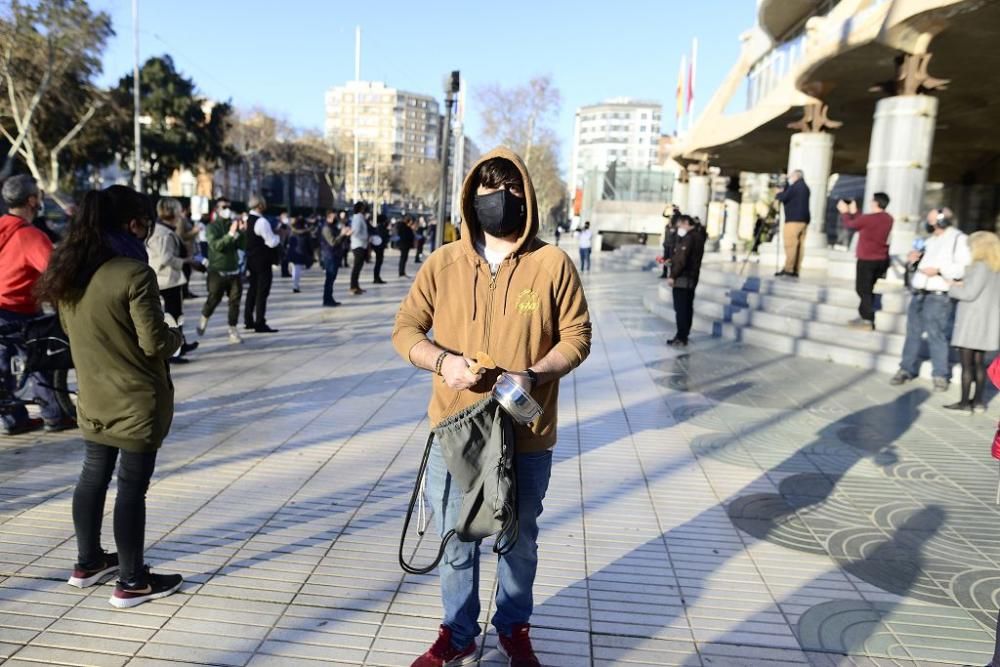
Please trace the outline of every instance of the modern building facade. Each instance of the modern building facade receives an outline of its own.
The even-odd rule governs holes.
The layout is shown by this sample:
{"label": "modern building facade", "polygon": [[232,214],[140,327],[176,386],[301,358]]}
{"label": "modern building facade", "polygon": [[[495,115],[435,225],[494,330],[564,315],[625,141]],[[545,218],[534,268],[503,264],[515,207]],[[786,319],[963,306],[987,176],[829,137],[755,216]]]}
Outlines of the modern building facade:
{"label": "modern building facade", "polygon": [[594,170],[605,171],[613,162],[623,169],[644,170],[657,163],[657,155],[660,136],[662,105],[656,102],[623,98],[610,98],[599,104],[581,107],[576,112],[569,184],[571,193],[584,185],[587,173]]}
{"label": "modern building facade", "polygon": [[376,186],[376,181],[389,182],[391,173],[407,164],[439,160],[439,152],[441,121],[439,103],[431,96],[402,91],[374,81],[350,81],[343,85],[328,89],[325,98],[325,138],[348,158],[346,192],[355,193],[353,162],[355,131],[358,138],[359,178],[358,191],[372,191]]}
{"label": "modern building facade", "polygon": [[[886,191],[892,199],[890,210],[897,220],[892,243],[894,255],[908,250],[924,214],[931,206],[951,206],[964,230],[997,228],[1000,205],[1000,126],[996,121],[1000,92],[992,83],[1000,66],[1000,52],[994,47],[1000,24],[1000,2],[977,0],[758,0],[758,24],[742,36],[742,53],[690,132],[673,147],[674,157],[690,166],[686,185],[676,195],[705,208],[712,200],[707,174],[778,173],[801,168],[813,192],[812,219],[822,223],[838,179],[845,176],[864,177],[866,202],[875,191]],[[826,244],[824,224],[811,224],[807,244],[818,249]],[[738,241],[739,230],[753,227],[727,224],[724,241]]]}

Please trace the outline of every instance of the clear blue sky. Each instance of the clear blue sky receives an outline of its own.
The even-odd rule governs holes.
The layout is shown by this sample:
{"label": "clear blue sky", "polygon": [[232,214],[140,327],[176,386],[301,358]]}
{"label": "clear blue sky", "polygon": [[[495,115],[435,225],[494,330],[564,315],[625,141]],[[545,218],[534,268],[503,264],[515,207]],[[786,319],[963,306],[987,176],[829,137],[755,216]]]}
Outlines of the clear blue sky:
{"label": "clear blue sky", "polygon": [[[203,95],[232,102],[239,108],[261,106],[301,127],[323,128],[324,90],[354,77],[354,25],[363,26],[362,79],[382,80],[391,86],[443,98],[441,83],[444,73],[460,68],[468,88],[495,82],[506,86],[522,83],[537,74],[550,74],[563,95],[557,129],[562,139],[562,163],[568,164],[575,108],[617,95],[659,100],[664,104],[664,133],[673,131],[677,72],[681,54],[689,49],[693,37],[700,39],[695,109],[703,108],[739,53],[738,35],[754,23],[755,0],[505,0],[490,12],[486,3],[437,0],[278,0],[140,0],[140,58],[169,52],[180,70],[195,81]],[[92,7],[110,12],[117,35],[108,44],[101,83],[112,84],[132,68],[131,0],[91,0]],[[477,133],[480,125],[473,95],[467,95],[469,134],[485,149]]]}

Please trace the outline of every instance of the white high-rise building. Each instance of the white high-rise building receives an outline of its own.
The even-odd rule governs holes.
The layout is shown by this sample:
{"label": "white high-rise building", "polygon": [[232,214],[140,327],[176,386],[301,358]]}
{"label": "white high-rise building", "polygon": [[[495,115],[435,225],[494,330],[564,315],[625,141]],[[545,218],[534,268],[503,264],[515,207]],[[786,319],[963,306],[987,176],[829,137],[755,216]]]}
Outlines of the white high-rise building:
{"label": "white high-rise building", "polygon": [[657,163],[657,148],[660,136],[662,107],[660,103],[621,97],[609,99],[594,105],[580,107],[576,113],[569,185],[572,190],[583,185],[586,173],[594,169],[603,170],[614,161],[622,168],[642,170]]}
{"label": "white high-rise building", "polygon": [[353,192],[353,167],[354,133],[356,127],[359,140],[359,178],[361,192],[372,188],[377,164],[379,182],[385,184],[390,171],[408,164],[439,160],[440,109],[437,100],[430,96],[407,92],[386,86],[384,82],[364,81],[350,81],[344,85],[328,89],[325,98],[325,135],[327,140],[347,156],[346,177],[346,192]]}

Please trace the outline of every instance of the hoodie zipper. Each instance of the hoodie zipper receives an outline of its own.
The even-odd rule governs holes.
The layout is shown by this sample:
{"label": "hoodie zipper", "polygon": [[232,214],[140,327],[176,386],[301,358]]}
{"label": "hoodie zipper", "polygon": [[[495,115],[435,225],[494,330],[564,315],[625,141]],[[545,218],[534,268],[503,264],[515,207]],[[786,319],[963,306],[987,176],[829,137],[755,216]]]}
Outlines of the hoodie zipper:
{"label": "hoodie zipper", "polygon": [[[489,345],[492,321],[492,311],[496,285],[500,272],[503,267],[502,263],[495,276],[491,270],[491,276],[488,295],[486,305],[486,312],[484,325],[484,330],[483,351],[490,354]],[[489,269],[487,264],[487,271]]]}

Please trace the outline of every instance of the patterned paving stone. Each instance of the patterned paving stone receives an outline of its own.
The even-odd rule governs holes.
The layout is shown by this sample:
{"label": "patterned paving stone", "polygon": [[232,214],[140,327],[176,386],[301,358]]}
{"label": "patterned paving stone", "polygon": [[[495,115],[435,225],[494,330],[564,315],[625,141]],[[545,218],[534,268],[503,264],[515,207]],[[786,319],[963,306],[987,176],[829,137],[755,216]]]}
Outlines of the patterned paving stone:
{"label": "patterned paving stone", "polygon": [[[816,667],[912,667],[985,662],[990,652],[1000,584],[999,508],[993,504],[997,471],[988,457],[991,419],[952,415],[921,383],[894,389],[878,374],[789,357],[727,341],[699,337],[683,352],[666,348],[667,326],[642,311],[638,295],[651,283],[647,276],[597,272],[585,279],[596,325],[592,358],[562,384],[558,443],[542,526],[533,637],[545,665],[808,665]],[[151,667],[191,664],[271,666],[406,665],[432,641],[441,613],[434,576],[403,576],[396,561],[398,534],[426,435],[427,379],[399,360],[388,342],[389,323],[406,285],[392,283],[331,311],[318,309],[319,278],[312,274],[297,296],[279,279],[273,298],[273,321],[282,333],[229,347],[215,321],[191,365],[176,368],[177,406],[174,429],[161,451],[149,496],[148,559],[158,570],[183,572],[188,582],[178,595],[130,611],[114,610],[106,603],[111,584],[80,592],[63,584],[75,550],[70,508],[82,444],[74,434],[17,436],[0,440],[0,663],[7,665],[73,664]],[[482,565],[482,665],[504,665],[490,627],[495,558],[487,554]],[[437,539],[429,535],[410,543],[418,561],[432,558]]]}

